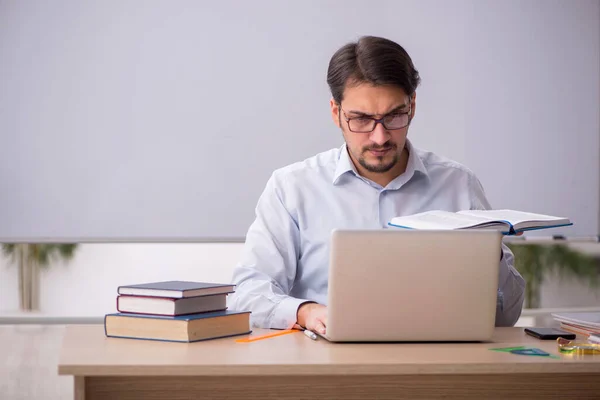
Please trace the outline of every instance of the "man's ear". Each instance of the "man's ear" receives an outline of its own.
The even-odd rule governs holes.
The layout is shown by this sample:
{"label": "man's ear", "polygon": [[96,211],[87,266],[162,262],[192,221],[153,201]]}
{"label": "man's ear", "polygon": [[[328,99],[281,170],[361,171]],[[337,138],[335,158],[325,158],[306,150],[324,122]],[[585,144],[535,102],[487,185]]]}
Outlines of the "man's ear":
{"label": "man's ear", "polygon": [[416,109],[416,90],[411,97],[410,101],[411,105],[411,120],[414,118]]}
{"label": "man's ear", "polygon": [[332,97],[330,101],[331,115],[334,122],[338,128],[341,128],[339,114],[340,116],[340,108],[339,106],[333,98]]}

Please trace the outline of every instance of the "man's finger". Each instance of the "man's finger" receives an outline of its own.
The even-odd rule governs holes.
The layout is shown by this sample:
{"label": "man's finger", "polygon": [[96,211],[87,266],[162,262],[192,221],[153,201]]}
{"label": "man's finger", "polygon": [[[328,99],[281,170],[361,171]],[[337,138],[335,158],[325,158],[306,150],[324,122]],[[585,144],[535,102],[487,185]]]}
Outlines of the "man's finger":
{"label": "man's finger", "polygon": [[315,326],[315,330],[320,333],[323,334],[327,333],[326,332],[325,326],[321,321],[317,320]]}

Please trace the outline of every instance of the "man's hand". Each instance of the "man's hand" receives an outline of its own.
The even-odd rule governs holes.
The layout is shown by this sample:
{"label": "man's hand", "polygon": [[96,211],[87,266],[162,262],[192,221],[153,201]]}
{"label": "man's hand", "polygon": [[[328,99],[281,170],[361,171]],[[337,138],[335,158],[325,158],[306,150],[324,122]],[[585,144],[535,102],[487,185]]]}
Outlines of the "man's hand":
{"label": "man's hand", "polygon": [[326,334],[327,318],[327,307],[323,305],[315,303],[304,303],[299,308],[297,314],[297,321],[300,326],[309,330],[323,334]]}

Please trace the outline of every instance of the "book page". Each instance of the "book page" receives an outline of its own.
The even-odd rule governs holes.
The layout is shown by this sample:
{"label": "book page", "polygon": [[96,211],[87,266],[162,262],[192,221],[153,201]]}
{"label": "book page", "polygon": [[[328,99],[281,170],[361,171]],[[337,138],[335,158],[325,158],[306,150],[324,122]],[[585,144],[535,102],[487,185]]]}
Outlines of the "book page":
{"label": "book page", "polygon": [[539,226],[566,223],[570,222],[565,218],[519,211],[502,209],[503,210],[466,210],[458,212],[458,214],[468,215],[486,218],[492,220],[505,220],[516,226],[517,225],[529,222],[535,222],[537,223],[532,225],[541,225]]}
{"label": "book page", "polygon": [[555,320],[562,322],[572,323],[588,328],[600,328],[600,312],[579,312],[577,313],[553,313],[552,315]]}
{"label": "book page", "polygon": [[415,229],[463,229],[482,225],[487,226],[490,221],[486,218],[468,215],[463,215],[451,212],[436,210],[405,216],[393,218],[390,222],[393,225]]}

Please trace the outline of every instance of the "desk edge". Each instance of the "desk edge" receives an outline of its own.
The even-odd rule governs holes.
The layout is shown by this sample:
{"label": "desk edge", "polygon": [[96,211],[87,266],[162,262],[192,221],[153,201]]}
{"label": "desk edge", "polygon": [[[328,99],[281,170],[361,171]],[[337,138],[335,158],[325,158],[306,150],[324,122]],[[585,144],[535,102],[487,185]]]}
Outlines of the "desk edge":
{"label": "desk edge", "polygon": [[543,363],[531,363],[491,364],[487,363],[462,365],[458,364],[381,364],[371,365],[363,364],[341,365],[215,365],[189,366],[148,366],[130,365],[108,366],[58,364],[58,375],[89,376],[258,376],[282,376],[291,375],[300,376],[323,375],[452,375],[465,374],[469,375],[502,374],[556,373],[567,374],[590,373],[600,373],[600,362],[585,362],[559,363],[545,362]]}

